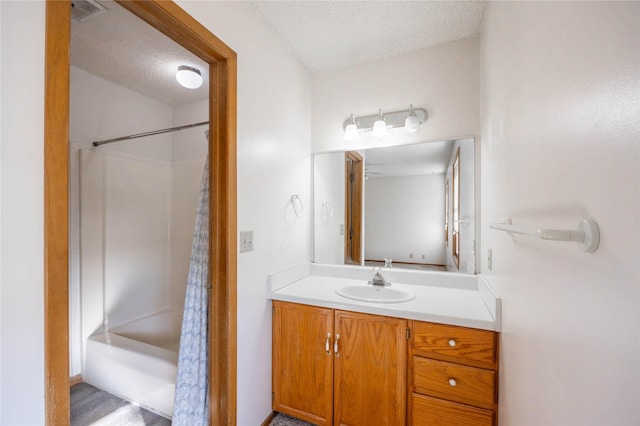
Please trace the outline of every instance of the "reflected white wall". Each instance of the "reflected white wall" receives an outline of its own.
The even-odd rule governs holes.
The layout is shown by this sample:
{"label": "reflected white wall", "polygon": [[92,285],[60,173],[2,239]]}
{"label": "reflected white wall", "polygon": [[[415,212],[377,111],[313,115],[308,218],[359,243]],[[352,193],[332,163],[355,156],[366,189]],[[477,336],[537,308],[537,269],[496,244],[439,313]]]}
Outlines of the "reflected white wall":
{"label": "reflected white wall", "polygon": [[364,254],[366,260],[375,260],[380,261],[390,257],[395,262],[416,263],[438,265],[445,265],[444,219],[445,215],[445,188],[444,175],[421,175],[417,176],[403,176],[369,177],[365,184],[366,202],[365,233],[366,237]]}
{"label": "reflected white wall", "polygon": [[315,155],[313,159],[314,169],[313,193],[314,201],[314,209],[313,213],[314,223],[314,262],[319,263],[340,264],[344,263],[344,245],[345,199],[344,195],[345,187],[345,152],[340,152]]}

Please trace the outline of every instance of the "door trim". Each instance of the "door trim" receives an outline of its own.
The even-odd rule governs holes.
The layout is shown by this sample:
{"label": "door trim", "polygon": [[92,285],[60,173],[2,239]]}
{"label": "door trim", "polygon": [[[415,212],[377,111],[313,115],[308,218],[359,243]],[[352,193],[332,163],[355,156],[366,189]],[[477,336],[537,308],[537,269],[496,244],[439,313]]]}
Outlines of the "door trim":
{"label": "door trim", "polygon": [[363,175],[363,156],[356,151],[347,151],[345,154],[345,214],[344,251],[344,264],[362,265],[362,215]]}
{"label": "door trim", "polygon": [[[210,167],[210,273],[212,288],[210,299],[210,362],[209,369],[210,385],[210,424],[236,425],[236,388],[237,259],[236,154],[237,70],[236,53],[175,3],[158,0],[118,1],[121,5],[152,26],[209,63],[210,73],[209,116],[210,120],[209,157]],[[68,166],[70,43],[70,1],[47,0],[45,24],[44,211],[44,298],[45,420],[47,425],[69,424],[70,409],[69,386],[68,243]]]}

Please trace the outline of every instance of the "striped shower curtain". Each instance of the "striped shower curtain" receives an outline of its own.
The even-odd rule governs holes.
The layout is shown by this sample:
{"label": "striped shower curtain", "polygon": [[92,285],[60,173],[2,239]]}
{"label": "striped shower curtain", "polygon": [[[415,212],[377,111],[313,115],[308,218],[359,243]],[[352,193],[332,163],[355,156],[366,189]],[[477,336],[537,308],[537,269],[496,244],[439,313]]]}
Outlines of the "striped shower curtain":
{"label": "striped shower curtain", "polygon": [[208,339],[208,317],[209,245],[209,168],[207,156],[201,182],[201,186],[195,224],[185,301],[181,332],[172,424],[176,426],[190,426],[207,425],[209,416],[208,391],[208,373],[207,369],[208,359],[207,343]]}

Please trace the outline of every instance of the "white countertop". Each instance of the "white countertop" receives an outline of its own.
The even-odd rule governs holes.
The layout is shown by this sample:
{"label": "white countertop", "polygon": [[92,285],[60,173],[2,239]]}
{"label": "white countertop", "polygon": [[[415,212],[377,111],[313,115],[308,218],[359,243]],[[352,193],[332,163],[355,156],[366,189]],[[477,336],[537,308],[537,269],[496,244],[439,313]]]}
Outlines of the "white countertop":
{"label": "white countertop", "polygon": [[[440,275],[431,273],[424,275],[424,280],[417,274],[405,275],[397,271],[393,271],[394,280],[387,279],[392,282],[392,288],[409,290],[415,294],[416,298],[408,302],[396,303],[379,303],[363,302],[346,298],[337,294],[336,290],[346,286],[359,285],[367,285],[367,279],[363,279],[360,274],[333,267],[329,271],[325,268],[312,267],[306,275],[304,269],[295,273],[285,272],[286,279],[280,281],[277,276],[270,276],[270,282],[272,286],[271,299],[379,315],[441,323],[496,331],[500,331],[500,300],[495,297],[485,281],[478,276],[458,277],[445,273]],[[402,283],[403,278],[412,283]],[[383,270],[383,275],[389,275]],[[341,271],[348,272],[341,275]],[[365,269],[366,274],[371,273]]]}

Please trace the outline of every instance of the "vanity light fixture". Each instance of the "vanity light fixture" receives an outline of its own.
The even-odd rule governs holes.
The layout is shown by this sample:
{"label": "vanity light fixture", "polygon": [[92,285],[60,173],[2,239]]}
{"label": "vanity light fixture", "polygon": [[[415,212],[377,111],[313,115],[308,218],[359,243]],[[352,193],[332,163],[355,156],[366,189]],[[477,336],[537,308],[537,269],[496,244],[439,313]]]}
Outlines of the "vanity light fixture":
{"label": "vanity light fixture", "polygon": [[203,79],[200,71],[193,67],[183,65],[178,67],[176,74],[176,78],[179,83],[184,87],[190,89],[196,89],[200,87],[203,83]]}
{"label": "vanity light fixture", "polygon": [[364,116],[355,116],[353,114],[343,122],[344,139],[350,141],[356,139],[360,133],[372,131],[372,137],[383,137],[387,135],[387,130],[400,127],[404,127],[408,133],[415,133],[423,123],[427,122],[428,114],[424,108],[414,108],[411,104],[408,110],[388,112],[383,114],[381,109],[377,114]]}

